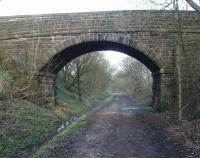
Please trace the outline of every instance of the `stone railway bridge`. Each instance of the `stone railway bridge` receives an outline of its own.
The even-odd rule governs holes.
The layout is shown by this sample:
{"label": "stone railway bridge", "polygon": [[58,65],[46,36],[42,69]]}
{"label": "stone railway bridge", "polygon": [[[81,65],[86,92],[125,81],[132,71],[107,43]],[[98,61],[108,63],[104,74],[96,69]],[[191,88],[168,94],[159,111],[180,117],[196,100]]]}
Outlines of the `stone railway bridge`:
{"label": "stone railway bridge", "polygon": [[[55,82],[57,74],[62,67],[68,62],[77,57],[86,53],[105,50],[113,50],[121,52],[134,57],[145,65],[151,70],[153,79],[153,97],[154,105],[160,109],[167,108],[169,103],[176,101],[176,86],[177,80],[175,68],[177,63],[176,58],[177,32],[177,25],[175,20],[175,13],[171,11],[111,11],[107,12],[97,12],[79,13],[57,14],[25,16],[5,17],[0,17],[0,53],[4,64],[9,60],[13,60],[19,63],[20,68],[26,67],[28,74],[32,74],[36,75],[39,84],[38,88],[41,96],[45,96],[46,100],[50,103],[54,103],[55,97]],[[186,49],[189,54],[187,60],[192,59],[200,50],[199,44],[200,42],[200,14],[193,12],[181,12],[181,24],[182,34],[187,45]],[[187,72],[185,68],[185,62],[181,62],[183,78],[183,85],[186,85],[187,80],[186,77]],[[185,96],[189,95],[190,87],[188,85],[182,88]]]}

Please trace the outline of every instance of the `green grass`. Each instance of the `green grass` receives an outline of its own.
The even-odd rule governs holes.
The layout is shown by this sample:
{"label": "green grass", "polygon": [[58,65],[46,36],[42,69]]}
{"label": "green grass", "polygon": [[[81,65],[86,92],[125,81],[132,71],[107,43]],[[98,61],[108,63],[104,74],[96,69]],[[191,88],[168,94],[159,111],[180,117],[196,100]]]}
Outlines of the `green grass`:
{"label": "green grass", "polygon": [[80,115],[81,113],[85,113],[87,111],[91,108],[91,105],[86,103],[87,102],[82,102],[78,99],[77,95],[74,94],[64,89],[61,84],[58,84],[57,87],[58,88],[57,93],[56,99],[58,104],[62,106],[68,107],[70,110],[70,115]]}
{"label": "green grass", "polygon": [[19,100],[11,100],[1,103],[0,108],[0,157],[6,158],[10,157],[16,153],[20,149],[38,142],[43,134],[56,128],[64,121],[73,116],[77,115],[81,115],[81,113],[86,112],[90,107],[82,102],[78,101],[77,97],[71,93],[67,91],[61,93],[64,97],[64,100],[59,99],[59,102],[63,102],[52,109],[50,109],[43,107],[37,106],[27,101]]}
{"label": "green grass", "polygon": [[[8,100],[4,102],[0,102],[0,158],[8,158],[14,155],[18,151],[22,148],[27,147],[27,145],[37,144],[43,134],[47,132],[57,128],[62,122],[68,119],[73,116],[81,116],[89,111],[98,105],[99,101],[103,100],[102,104],[105,104],[111,100],[112,100],[112,96],[107,98],[106,97],[107,94],[101,96],[97,98],[87,99],[86,101],[82,102],[79,101],[77,96],[63,89],[59,89],[57,96],[57,102],[58,102],[57,106],[52,109],[48,109],[48,107],[43,107],[37,106],[27,101],[21,100]],[[74,127],[75,125],[71,125],[70,128]],[[67,130],[70,131],[70,129]]]}
{"label": "green grass", "polygon": [[56,117],[56,116],[52,114],[52,112],[47,109],[45,109],[41,107],[36,106],[28,102],[22,101],[9,101],[5,105],[0,107],[0,157],[4,157],[5,158],[9,157],[15,153],[18,149],[26,146],[26,145],[34,143],[34,141],[38,140],[40,136],[41,135],[51,129],[54,128],[59,121]]}
{"label": "green grass", "polygon": [[[100,97],[96,100],[94,101],[93,99],[93,105],[91,102],[83,105],[85,107],[80,107],[77,105],[73,105],[72,109],[77,112],[79,111],[82,113],[84,110],[86,114],[83,114],[79,119],[74,122],[64,130],[63,131],[59,133],[46,143],[41,146],[40,147],[37,151],[34,152],[31,158],[39,158],[47,155],[49,150],[56,148],[62,148],[62,143],[61,143],[64,137],[68,136],[71,134],[81,126],[85,124],[86,123],[89,116],[89,113],[87,113],[91,110],[91,106],[96,107],[94,106],[98,107],[96,108],[106,105],[112,101],[114,96],[116,96],[116,94],[109,94],[111,95],[107,97],[103,96]],[[97,105],[101,105],[100,106],[96,106]]]}
{"label": "green grass", "polygon": [[63,138],[69,135],[74,132],[78,128],[83,125],[87,122],[88,115],[84,115],[79,118],[79,119],[74,122],[64,130],[51,139],[51,140],[40,147],[31,157],[32,158],[39,158],[45,155],[46,154],[48,154],[48,151],[51,151],[49,150],[57,147],[60,147],[60,145],[63,145],[59,143]]}
{"label": "green grass", "polygon": [[80,100],[79,102],[78,96],[64,89],[62,84],[60,83],[58,83],[57,86],[58,90],[57,91],[57,103],[62,106],[68,107],[70,109],[71,115],[76,115],[80,116],[80,115],[85,113],[92,109],[96,106],[97,106],[100,101],[101,103],[101,100],[105,101],[105,98],[109,99],[107,98],[114,96],[114,94],[107,93],[105,92],[104,94],[97,96],[99,97],[84,98],[82,102]]}
{"label": "green grass", "polygon": [[[63,114],[65,115],[61,117],[63,117],[65,121],[72,116],[79,116],[83,113],[87,111],[90,108],[84,103],[86,102],[80,102],[77,96],[74,94],[62,88],[61,84],[59,87],[58,85],[58,88],[56,98],[57,106],[58,108],[62,108],[67,109],[66,113]],[[60,112],[58,115],[61,116]],[[67,118],[66,116],[67,114]]]}

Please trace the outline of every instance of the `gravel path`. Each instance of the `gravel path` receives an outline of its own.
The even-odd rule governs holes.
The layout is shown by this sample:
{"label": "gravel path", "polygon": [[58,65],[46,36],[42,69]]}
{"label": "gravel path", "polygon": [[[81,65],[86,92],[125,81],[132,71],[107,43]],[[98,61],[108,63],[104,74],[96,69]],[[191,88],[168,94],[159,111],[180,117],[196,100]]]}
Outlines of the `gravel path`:
{"label": "gravel path", "polygon": [[153,114],[144,112],[143,107],[137,105],[130,96],[124,94],[115,97],[111,103],[106,107],[92,113],[88,121],[88,123],[77,132],[73,134],[70,138],[66,138],[66,140],[62,140],[62,148],[57,148],[51,150],[47,157],[54,158],[52,157],[61,158],[184,158],[185,156],[180,153],[181,147],[175,144],[174,142],[167,140],[167,133],[165,129],[166,123],[160,119],[158,115]]}

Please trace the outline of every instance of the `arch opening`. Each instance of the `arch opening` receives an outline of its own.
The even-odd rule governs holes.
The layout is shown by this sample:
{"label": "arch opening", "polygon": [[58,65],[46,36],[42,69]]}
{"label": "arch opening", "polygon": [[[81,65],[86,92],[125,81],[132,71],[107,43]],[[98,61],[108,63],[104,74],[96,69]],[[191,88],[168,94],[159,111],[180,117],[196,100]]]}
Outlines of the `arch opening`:
{"label": "arch opening", "polygon": [[82,55],[92,52],[99,51],[103,51],[110,50],[120,52],[128,55],[136,59],[142,63],[153,73],[157,72],[161,69],[160,68],[157,63],[148,57],[142,52],[136,49],[121,43],[106,41],[91,41],[87,42],[81,42],[83,43],[73,45],[62,50],[60,52],[53,56],[51,60],[39,70],[42,72],[57,74],[64,66],[67,63],[76,58]]}
{"label": "arch opening", "polygon": [[[147,47],[144,48],[136,42],[136,48],[134,47],[119,41],[98,40],[93,40],[83,41],[79,43],[75,40],[74,44],[71,45],[63,48],[63,44],[58,53],[57,53],[39,70],[40,86],[42,82],[43,86],[44,85],[41,80],[46,80],[45,76],[49,76],[51,81],[50,80],[51,88],[50,92],[45,92],[41,95],[43,96],[47,96],[50,94],[46,94],[46,93],[50,93],[51,102],[55,102],[52,104],[55,104],[56,88],[56,80],[57,74],[67,63],[80,56],[91,52],[99,51],[103,51],[110,50],[120,52],[128,55],[136,59],[146,66],[152,73],[153,80],[152,89],[152,98],[154,106],[160,111],[161,99],[162,95],[161,88],[162,88],[161,83],[161,76],[160,71],[162,67],[161,62],[157,59],[155,59],[155,54],[152,49],[148,49]],[[150,50],[150,54],[148,56],[148,50]],[[40,87],[40,89],[44,89],[46,88]],[[141,49],[139,50],[139,46],[141,46]],[[146,52],[142,51],[140,50],[146,50]]]}
{"label": "arch opening", "polygon": [[57,75],[56,84],[56,94],[55,92],[57,102],[62,102],[63,98],[68,91],[77,97],[78,97],[79,101],[89,98],[97,98],[100,96],[107,94],[127,94],[134,97],[138,102],[148,100],[148,103],[151,103],[152,93],[152,78],[151,73],[147,67],[143,64],[134,58],[119,52],[111,51],[99,51],[97,52],[93,52],[80,56],[66,64],[63,69],[61,69]]}

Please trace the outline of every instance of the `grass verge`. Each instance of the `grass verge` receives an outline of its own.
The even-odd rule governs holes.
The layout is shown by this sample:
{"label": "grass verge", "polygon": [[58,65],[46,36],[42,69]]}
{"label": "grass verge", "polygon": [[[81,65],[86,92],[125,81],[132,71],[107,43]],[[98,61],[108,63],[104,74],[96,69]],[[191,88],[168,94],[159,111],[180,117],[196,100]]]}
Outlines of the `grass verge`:
{"label": "grass verge", "polygon": [[58,124],[59,120],[53,113],[53,112],[47,109],[41,108],[43,107],[38,107],[28,102],[22,101],[16,101],[10,100],[9,102],[5,103],[0,106],[0,157],[2,157],[7,158],[12,156],[18,149],[34,143],[37,139],[40,139],[40,136],[44,133],[53,128]]}
{"label": "grass verge", "polygon": [[[34,152],[31,158],[38,158],[48,155],[48,152],[55,148],[62,148],[62,139],[63,141],[65,136],[66,137],[73,133],[76,130],[86,123],[88,118],[90,114],[89,111],[87,113],[82,115],[79,119],[74,122],[69,126],[65,129],[52,138],[52,139],[40,146],[40,148]],[[97,107],[92,109],[96,110],[107,105],[112,101],[114,96],[116,96],[116,94],[111,94],[110,96],[105,98],[98,102],[98,103],[94,104],[94,107]]]}
{"label": "grass verge", "polygon": [[0,101],[0,157],[7,158],[11,157],[15,157],[16,152],[22,151],[26,148],[32,148],[32,146],[36,145],[40,142],[42,137],[45,136],[48,132],[58,128],[62,122],[66,121],[73,116],[80,116],[86,113],[91,110],[97,106],[100,100],[107,100],[108,103],[111,97],[106,97],[107,94],[98,98],[88,100],[84,102],[80,102],[77,97],[73,94],[67,91],[62,91],[58,96],[58,104],[52,109],[48,109],[47,107],[43,107],[37,106],[27,101],[23,100],[12,100]]}
{"label": "grass verge", "polygon": [[55,137],[48,142],[41,146],[31,157],[32,158],[39,158],[48,153],[48,150],[49,152],[51,148],[52,149],[58,146],[59,144],[60,146],[59,142],[63,139],[62,138],[67,136],[74,132],[78,128],[83,125],[87,122],[88,115],[84,115],[79,118],[79,119],[74,122],[64,130],[56,135]]}

